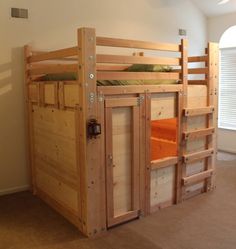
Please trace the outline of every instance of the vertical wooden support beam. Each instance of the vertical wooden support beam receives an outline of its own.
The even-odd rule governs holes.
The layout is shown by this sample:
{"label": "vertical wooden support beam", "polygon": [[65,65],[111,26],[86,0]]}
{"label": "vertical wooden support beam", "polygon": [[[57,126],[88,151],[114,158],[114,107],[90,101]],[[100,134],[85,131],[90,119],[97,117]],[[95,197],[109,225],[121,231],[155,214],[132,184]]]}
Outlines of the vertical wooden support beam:
{"label": "vertical wooden support beam", "polygon": [[29,166],[31,178],[31,189],[34,194],[36,194],[36,181],[35,179],[36,175],[35,171],[34,154],[34,147],[33,126],[33,114],[32,116],[33,109],[31,101],[29,99],[29,89],[30,79],[28,71],[28,61],[31,54],[31,52],[30,47],[26,45],[24,48],[24,55],[25,75],[25,85],[24,89],[25,101],[25,106],[26,126],[26,140],[28,164]]}
{"label": "vertical wooden support beam", "polygon": [[113,192],[114,194],[113,183],[113,152],[112,133],[112,109],[111,107],[105,109],[105,113],[106,119],[105,118],[106,125],[105,123],[106,131],[106,138],[105,142],[106,146],[105,147],[106,152],[105,150],[106,158],[105,156],[106,163],[106,186],[107,186],[106,190],[107,214],[107,223],[114,218],[114,197]]}
{"label": "vertical wooden support beam", "polygon": [[78,165],[80,174],[80,178],[78,184],[80,184],[80,199],[82,222],[82,232],[88,236],[94,236],[106,229],[105,197],[104,170],[104,165],[101,165],[101,155],[102,157],[101,146],[102,142],[100,136],[96,139],[87,139],[87,121],[92,118],[98,119],[98,103],[96,83],[96,38],[95,29],[87,28],[82,28],[78,30],[78,73],[79,95],[79,113],[78,140],[79,151],[78,154]]}
{"label": "vertical wooden support beam", "polygon": [[140,159],[139,157],[140,153],[140,110],[141,100],[139,106],[133,106],[132,109],[133,114],[132,117],[132,127],[133,131],[132,138],[132,153],[133,157],[132,162],[132,167],[131,171],[132,175],[131,183],[132,195],[131,206],[132,210],[140,210]]}
{"label": "vertical wooden support beam", "polygon": [[182,182],[181,178],[186,176],[186,165],[183,161],[183,156],[186,152],[186,140],[183,139],[183,132],[187,131],[187,119],[188,118],[183,115],[183,109],[188,107],[187,106],[187,102],[188,80],[188,42],[186,39],[182,39],[181,42],[181,59],[182,57],[181,66],[181,79],[183,86],[183,91],[178,93],[178,125],[179,129],[178,144],[178,150],[179,160],[177,165],[176,174],[176,201],[174,202],[178,203],[181,202],[184,198],[185,191],[185,187],[183,185],[182,187]]}
{"label": "vertical wooden support beam", "polygon": [[[77,224],[78,228],[82,233],[83,231],[82,226],[83,222],[82,215],[82,179],[81,181],[82,176],[82,172],[80,162],[80,141],[80,129],[79,131],[80,123],[80,107],[81,106],[77,105],[75,107],[75,128],[76,146],[76,156],[77,174],[78,179],[77,192],[78,192],[77,194],[78,206],[77,204],[78,209],[77,212],[78,220]],[[59,97],[58,99],[58,108],[59,106]],[[58,88],[59,90],[59,84],[57,84]]]}
{"label": "vertical wooden support beam", "polygon": [[[217,106],[216,100],[216,96],[218,91],[218,45],[214,43],[208,43],[207,54],[208,59],[207,60],[208,71],[207,82],[207,106],[211,106],[215,105]],[[212,156],[205,159],[206,161],[205,170],[214,169],[215,165],[216,149],[216,133],[206,137],[206,149],[211,149],[213,148],[215,152]],[[217,127],[217,113],[218,111],[216,107],[216,111],[207,115],[206,122],[207,128],[212,127]],[[211,178],[207,178],[205,184],[205,191],[207,192],[213,189],[214,187],[213,180],[212,176]]]}
{"label": "vertical wooden support beam", "polygon": [[213,161],[213,170],[214,170],[212,178],[212,188],[215,188],[215,175],[216,158],[218,146],[217,136],[218,120],[218,104],[219,95],[218,97],[219,91],[219,45],[218,43],[214,43],[214,64],[215,64],[213,80],[214,80],[214,103],[215,111],[213,115],[214,125],[215,129],[215,133],[213,136],[213,146],[214,150]]}
{"label": "vertical wooden support beam", "polygon": [[145,167],[146,165],[145,174],[145,191],[146,195],[145,208],[145,212],[146,214],[150,214],[151,212],[151,206],[150,208],[151,202],[150,196],[151,190],[151,140],[150,142],[151,134],[151,93],[147,92],[145,94],[145,103],[146,121],[145,125],[146,131],[146,145],[145,143],[146,151],[146,155],[145,162],[146,160]]}
{"label": "vertical wooden support beam", "polygon": [[213,146],[214,150],[213,159],[213,168],[212,185],[212,189],[215,188],[215,175],[216,158],[218,146],[217,139],[218,118],[218,102],[219,84],[219,45],[218,43],[214,43],[214,73],[213,77],[214,83],[214,104],[215,110],[213,114],[213,123],[215,128],[215,132],[213,135]]}
{"label": "vertical wooden support beam", "polygon": [[45,105],[45,87],[44,82],[39,82],[37,83],[38,89],[38,106],[40,107],[44,107]]}
{"label": "vertical wooden support beam", "polygon": [[66,109],[65,108],[65,98],[64,94],[65,94],[64,86],[64,82],[63,81],[59,81],[61,82],[58,82],[58,92],[59,108],[62,110]]}
{"label": "vertical wooden support beam", "polygon": [[[146,183],[147,168],[146,165],[146,151],[148,147],[146,145],[146,140],[151,138],[147,137],[146,136],[146,94],[140,94],[140,100],[144,102],[145,103],[141,105],[140,112],[140,158],[139,156],[140,164],[140,209],[141,211],[140,215],[143,216],[147,215],[146,196],[146,188],[147,190]],[[150,206],[150,201],[149,204]]]}
{"label": "vertical wooden support beam", "polygon": [[54,108],[57,109],[59,108],[59,83],[58,82],[54,82]]}

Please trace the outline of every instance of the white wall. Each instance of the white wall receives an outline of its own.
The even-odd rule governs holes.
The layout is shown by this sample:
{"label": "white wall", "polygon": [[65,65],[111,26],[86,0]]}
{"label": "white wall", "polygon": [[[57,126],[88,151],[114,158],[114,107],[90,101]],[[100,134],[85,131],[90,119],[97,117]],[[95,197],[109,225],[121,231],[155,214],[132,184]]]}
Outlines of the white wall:
{"label": "white wall", "polygon": [[[232,26],[236,25],[236,13],[231,13],[233,14],[229,14],[215,17],[208,19],[208,25],[209,39],[210,41],[219,42],[221,37],[226,30]],[[236,153],[236,131],[227,130],[223,129],[219,129],[218,134],[218,149],[230,152]]]}
{"label": "white wall", "polygon": [[[26,165],[25,146],[24,116],[23,105],[23,52],[22,47],[27,43],[31,43],[35,48],[46,49],[54,49],[76,45],[76,29],[81,26],[96,27],[98,35],[145,40],[152,40],[168,42],[179,42],[178,31],[179,28],[184,28],[188,30],[191,50],[191,54],[197,54],[202,53],[206,43],[206,20],[203,14],[188,0],[121,0],[117,1],[107,0],[42,0],[38,1],[26,0],[0,0],[0,115],[1,119],[0,126],[0,194],[24,188],[28,185],[28,170]],[[10,7],[29,8],[29,19],[27,20],[10,18]]]}
{"label": "white wall", "polygon": [[229,27],[236,25],[236,13],[232,13],[230,14],[222,15],[220,16],[212,17],[208,19],[208,37],[210,41],[215,42],[219,42],[222,35]]}

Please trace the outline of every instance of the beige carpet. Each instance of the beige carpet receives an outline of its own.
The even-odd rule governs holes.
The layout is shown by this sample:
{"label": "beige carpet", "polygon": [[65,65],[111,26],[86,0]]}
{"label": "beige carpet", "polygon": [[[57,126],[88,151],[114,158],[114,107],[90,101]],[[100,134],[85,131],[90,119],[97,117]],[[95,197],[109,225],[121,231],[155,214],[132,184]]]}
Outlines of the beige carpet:
{"label": "beige carpet", "polygon": [[165,209],[151,216],[137,220],[109,230],[104,236],[91,240],[84,238],[72,225],[37,198],[32,196],[29,192],[24,192],[7,196],[0,197],[0,249],[96,249],[175,249],[236,249],[236,160],[232,161],[219,161],[217,172],[217,189],[212,193],[208,194],[204,194],[185,202],[180,205]]}

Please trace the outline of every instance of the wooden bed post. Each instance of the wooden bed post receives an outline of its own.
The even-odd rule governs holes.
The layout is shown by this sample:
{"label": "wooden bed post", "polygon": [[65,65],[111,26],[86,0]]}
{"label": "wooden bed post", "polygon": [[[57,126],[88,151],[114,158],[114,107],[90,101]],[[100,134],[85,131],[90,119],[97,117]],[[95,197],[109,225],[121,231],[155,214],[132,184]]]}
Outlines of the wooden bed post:
{"label": "wooden bed post", "polygon": [[[213,160],[213,166],[214,172],[215,172],[216,160],[218,145],[217,133],[218,125],[218,106],[219,82],[219,45],[218,43],[214,43],[214,73],[213,77],[214,81],[214,103],[215,111],[213,115],[213,124],[215,128],[216,131],[214,135],[213,143],[214,151],[215,149]],[[215,173],[213,174],[212,184],[212,188],[215,188]]]}
{"label": "wooden bed post", "polygon": [[80,188],[79,205],[82,218],[81,231],[88,236],[94,236],[100,233],[106,229],[105,185],[105,169],[101,162],[103,156],[101,152],[102,142],[101,136],[95,139],[89,139],[87,136],[87,126],[88,120],[92,118],[98,120],[99,116],[99,105],[97,95],[97,90],[96,83],[97,79],[96,74],[96,38],[95,29],[87,28],[78,29],[78,73],[79,95],[79,101],[78,110],[79,114],[78,141],[79,150],[78,153],[78,164],[80,175],[79,180]]}
{"label": "wooden bed post", "polygon": [[24,55],[25,75],[24,93],[25,101],[25,107],[26,127],[26,143],[27,151],[28,163],[30,171],[31,186],[30,187],[33,194],[36,194],[36,183],[35,179],[36,175],[35,173],[34,158],[34,150],[33,129],[32,103],[29,99],[29,84],[31,83],[28,71],[29,68],[28,59],[31,54],[31,50],[29,46],[27,45],[25,46],[24,47]]}
{"label": "wooden bed post", "polygon": [[182,92],[179,92],[178,97],[178,117],[179,121],[178,122],[179,126],[178,151],[179,160],[177,165],[176,190],[176,203],[182,202],[183,198],[183,193],[185,188],[182,185],[182,179],[186,174],[186,166],[184,162],[183,161],[183,156],[186,152],[186,142],[183,138],[183,134],[187,129],[187,122],[186,118],[183,114],[183,110],[187,107],[187,101],[188,79],[188,42],[186,39],[182,39],[181,42],[181,80],[183,85],[183,89]]}
{"label": "wooden bed post", "polygon": [[[218,91],[218,71],[219,49],[218,44],[214,43],[208,43],[207,52],[208,73],[207,76],[207,106],[214,106],[215,111],[207,115],[206,122],[206,128],[214,127],[215,129],[217,128],[218,116],[218,103],[217,99]],[[211,169],[215,170],[215,161],[217,150],[217,142],[216,136],[217,132],[215,132],[209,136],[206,137],[206,150],[213,149],[214,153],[210,157],[206,158],[206,166],[205,170],[211,170]],[[205,191],[207,192],[213,189],[215,184],[214,181],[214,176],[206,179]]]}

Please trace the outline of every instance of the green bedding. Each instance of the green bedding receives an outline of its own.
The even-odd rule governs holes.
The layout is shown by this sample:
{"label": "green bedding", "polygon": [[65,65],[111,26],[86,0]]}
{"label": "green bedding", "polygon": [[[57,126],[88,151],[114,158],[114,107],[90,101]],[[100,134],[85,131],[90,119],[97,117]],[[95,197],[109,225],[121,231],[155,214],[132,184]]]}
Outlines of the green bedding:
{"label": "green bedding", "polygon": [[[176,80],[100,80],[96,82],[98,86],[108,86],[129,85],[147,85],[166,84],[175,84],[179,82]],[[171,72],[172,68],[168,66],[162,65],[149,65],[137,64],[131,66],[124,71],[133,72]],[[77,74],[75,73],[63,73],[59,74],[48,74],[40,78],[41,81],[66,81],[77,80]]]}
{"label": "green bedding", "polygon": [[173,71],[172,67],[171,67],[167,65],[160,65],[144,64],[135,64],[131,66],[126,69],[125,71],[132,72],[169,72]]}
{"label": "green bedding", "polygon": [[151,85],[168,84],[176,84],[179,82],[175,80],[99,80],[101,81],[97,81],[97,85],[100,86],[109,86],[126,85]]}

